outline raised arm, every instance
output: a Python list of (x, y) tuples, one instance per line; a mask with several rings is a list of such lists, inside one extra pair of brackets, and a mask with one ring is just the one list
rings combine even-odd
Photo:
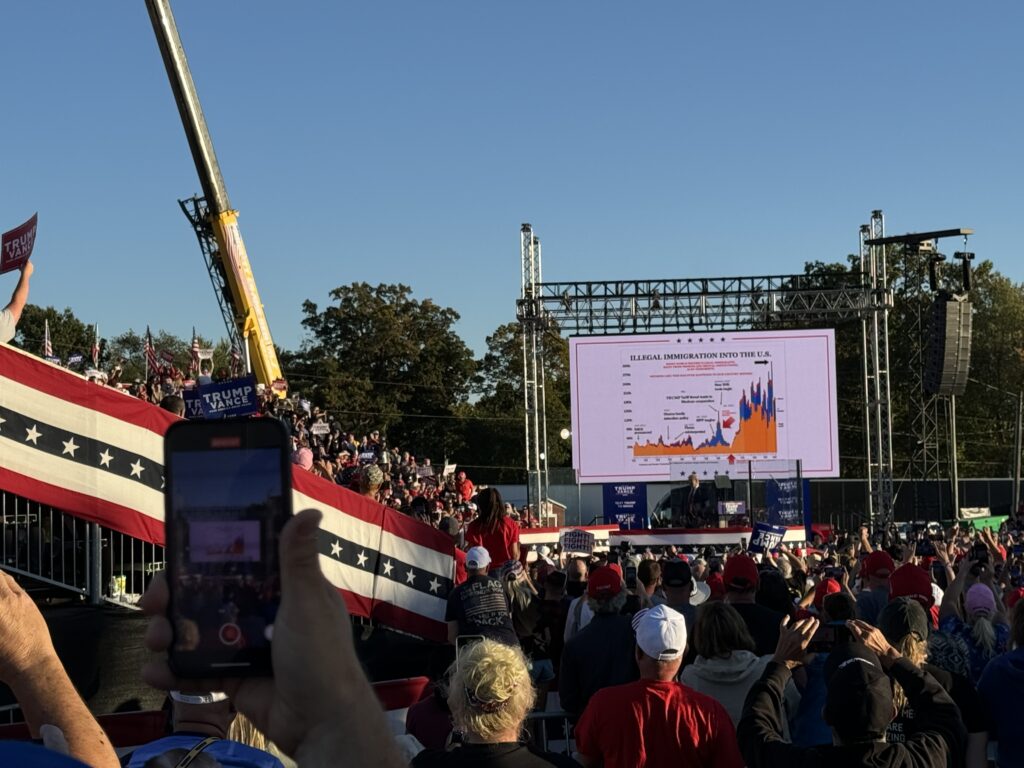
[[(884, 669), (905, 691), (909, 707), (913, 708), (916, 722), (922, 723), (922, 731), (908, 739), (907, 748), (914, 754), (923, 758), (918, 764), (940, 765), (946, 764), (949, 755), (960, 756), (966, 754), (967, 734), (958, 708), (949, 695), (932, 676), (905, 658), (889, 644), (880, 630), (862, 621), (856, 620), (847, 622), (847, 626), (856, 639), (864, 644), (877, 655)], [(937, 749), (942, 749), (945, 753), (939, 761)]]
[(939, 617), (940, 622), (950, 616), (962, 617), (959, 604), (959, 600), (965, 588), (971, 570), (978, 562), (965, 557), (960, 564), (956, 576), (946, 589), (940, 606)]
[(24, 307), (27, 302), (29, 293), (29, 284), (30, 278), (34, 271), (34, 266), (30, 260), (21, 267), (21, 271), (19, 279), (9, 303), (5, 309), (11, 313), (13, 320), (15, 324), (19, 321)]
[(772, 660), (766, 667), (762, 677), (753, 685), (748, 693), (737, 730), (740, 751), (749, 768), (765, 768), (798, 764), (797, 758), (801, 750), (785, 740), (783, 734), (785, 690), (793, 669), (803, 663), (808, 643), (820, 624), (817, 619), (804, 619), (789, 627), (787, 616), (781, 624), (778, 644)]
[(861, 526), (859, 530), (859, 538), (861, 550), (866, 553), (870, 554), (873, 550), (870, 540), (867, 526)]

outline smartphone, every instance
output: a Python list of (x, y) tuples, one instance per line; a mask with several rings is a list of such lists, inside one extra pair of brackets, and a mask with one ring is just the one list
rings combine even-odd
[(291, 474), (287, 435), (281, 422), (275, 419), (177, 422), (168, 429), (164, 443), (166, 561), (170, 598), (168, 611), (174, 634), (168, 658), (175, 673), (181, 678), (268, 676), (272, 674), (271, 641), (281, 593), (278, 543), (281, 530), (292, 514)]
[(836, 644), (851, 640), (850, 632), (843, 621), (835, 621), (827, 623), (823, 623), (819, 626), (807, 647), (808, 652), (815, 653), (827, 653), (832, 651)]
[(635, 590), (637, 587), (637, 567), (633, 565), (629, 565), (624, 570), (624, 578), (627, 590)]
[(844, 576), (845, 568), (841, 566), (830, 566), (825, 568), (825, 574), (826, 578), (830, 578), (840, 582), (842, 582)]
[(747, 537), (741, 537), (740, 540), (741, 550), (746, 552), (748, 543)]

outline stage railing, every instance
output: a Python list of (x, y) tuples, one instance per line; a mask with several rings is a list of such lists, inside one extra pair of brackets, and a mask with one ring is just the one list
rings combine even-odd
[(5, 492), (0, 494), (0, 567), (12, 574), (30, 579), (32, 589), (60, 588), (97, 604), (106, 601), (127, 607), (134, 608), (153, 575), (164, 568), (164, 552), (163, 548), (89, 522), (48, 506)]
[(4, 492), (0, 497), (0, 525), (2, 529), (0, 540), (0, 558), (3, 568), (11, 573), (29, 577), (42, 584), (59, 587), (84, 595), (90, 594), (89, 552), (93, 545), (94, 527), (87, 522), (50, 507)]

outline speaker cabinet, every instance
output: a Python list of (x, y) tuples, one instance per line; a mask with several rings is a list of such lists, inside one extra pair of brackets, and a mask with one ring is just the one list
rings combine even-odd
[(966, 389), (970, 368), (972, 332), (972, 306), (970, 301), (953, 296), (941, 295), (933, 303), (928, 333), (928, 340), (923, 381), (925, 392), (941, 396), (962, 395)]

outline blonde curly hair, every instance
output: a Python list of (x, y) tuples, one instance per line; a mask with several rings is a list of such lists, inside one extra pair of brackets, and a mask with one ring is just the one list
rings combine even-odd
[(458, 659), (450, 670), (448, 702), (457, 728), (474, 734), (486, 742), (512, 730), (519, 731), (535, 700), (535, 692), (530, 677), (526, 658), (520, 649), (505, 645), (489, 639), (484, 639), (460, 650)]
[[(908, 660), (915, 666), (919, 667), (927, 661), (928, 655), (928, 644), (927, 640), (918, 636), (915, 632), (911, 632), (901, 638), (894, 646), (904, 658)], [(898, 712), (902, 712), (909, 703), (907, 696), (901, 685), (893, 681), (893, 702)]]

